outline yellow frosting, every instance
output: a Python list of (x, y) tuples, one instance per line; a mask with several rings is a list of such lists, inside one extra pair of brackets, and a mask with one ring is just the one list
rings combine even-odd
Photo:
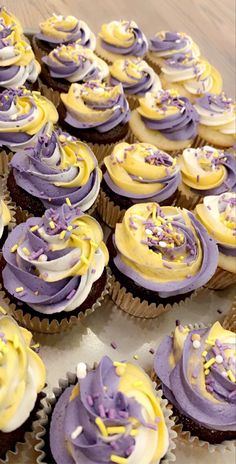
[[(140, 106), (136, 109), (140, 115), (153, 120), (159, 120), (176, 114), (181, 111), (177, 106), (173, 105), (171, 97), (177, 97), (180, 95), (174, 90), (172, 89), (167, 92), (170, 94), (170, 99), (163, 101), (163, 92), (152, 93), (148, 93), (143, 97), (139, 99)], [(184, 107), (184, 101), (183, 104)]]
[(66, 16), (63, 16), (54, 14), (54, 15), (49, 18), (46, 20), (40, 23), (40, 27), (41, 33), (42, 33), (46, 36), (58, 39), (61, 39), (62, 42), (68, 38), (68, 34), (70, 34), (70, 31), (74, 29), (78, 24), (78, 19), (75, 17), (70, 15)]
[(8, 12), (6, 8), (5, 7), (1, 7), (0, 12), (0, 20), (2, 17), (2, 19), (4, 23), (7, 27), (10, 27), (17, 31), (21, 34), (23, 33), (23, 30), (20, 22), (12, 13)]
[[(26, 66), (31, 63), (34, 58), (34, 54), (32, 49), (30, 45), (25, 41), (23, 37), (18, 30), (13, 29), (10, 35), (8, 36), (7, 41), (9, 43), (9, 47), (14, 47), (14, 55), (8, 54), (11, 56), (5, 58), (1, 60), (0, 65), (4, 67), (13, 65), (18, 66)], [(38, 74), (41, 70), (40, 65), (35, 59), (38, 70)]]
[(8, 225), (10, 223), (11, 219), (11, 214), (9, 209), (5, 202), (1, 199), (0, 200), (0, 218), (3, 223), (3, 225), (4, 227)]
[(125, 21), (113, 21), (107, 24), (103, 24), (100, 31), (99, 36), (106, 42), (117, 47), (128, 48), (135, 42), (135, 36), (133, 32), (133, 27), (136, 27), (136, 25), (133, 21), (129, 21), (123, 20)]
[[(13, 424), (14, 420), (18, 421), (17, 415), (22, 403), (25, 399), (26, 390), (28, 387), (28, 383), (32, 380), (29, 376), (29, 368), (34, 378), (34, 383), (36, 386), (35, 396), (42, 390), (45, 384), (46, 374), (44, 365), (40, 358), (30, 347), (32, 336), (30, 332), (23, 328), (19, 327), (13, 319), (7, 316), (2, 316), (0, 319), (0, 332), (2, 335), (0, 339), (0, 426), (0, 430), (7, 431), (10, 423)], [(25, 410), (26, 420), (32, 410)], [(14, 430), (13, 426), (9, 427)]]

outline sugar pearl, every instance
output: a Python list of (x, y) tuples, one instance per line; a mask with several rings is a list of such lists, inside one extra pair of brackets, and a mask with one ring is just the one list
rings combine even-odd
[(195, 340), (194, 339), (193, 344), (194, 349), (199, 349), (201, 345), (199, 340)]
[(79, 363), (78, 363), (76, 372), (78, 380), (79, 379), (84, 379), (86, 377), (87, 373), (87, 367), (85, 363), (81, 362)]
[(159, 246), (163, 248), (167, 247), (167, 246), (166, 242), (162, 241), (160, 241), (159, 244)]
[(83, 430), (82, 426), (78, 426), (71, 434), (72, 441), (73, 440), (74, 440), (81, 434)]
[(43, 262), (47, 261), (48, 257), (47, 259), (47, 255), (43, 254), (39, 256), (38, 261)]
[(221, 355), (217, 355), (215, 359), (217, 364), (221, 364), (223, 361), (223, 357)]
[(152, 235), (152, 231), (151, 230), (147, 228), (148, 229), (145, 229), (146, 234), (148, 235)]
[(226, 371), (223, 371), (222, 374), (223, 377), (227, 377), (227, 375)]

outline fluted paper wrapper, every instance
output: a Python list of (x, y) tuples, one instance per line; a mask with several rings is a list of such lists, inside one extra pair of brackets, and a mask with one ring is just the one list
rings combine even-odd
[(125, 94), (126, 96), (126, 98), (129, 104), (130, 110), (132, 110), (136, 109), (139, 105), (139, 99), (140, 97), (133, 95)]
[(158, 75), (161, 74), (161, 61), (163, 64), (164, 59), (161, 60), (161, 59), (156, 58), (154, 54), (153, 53), (149, 51), (146, 55), (146, 59), (147, 63), (151, 66)]
[[(129, 142), (130, 143), (141, 143), (141, 141), (131, 132), (130, 131)], [(169, 154), (173, 157), (177, 157), (181, 152), (181, 150), (169, 150), (165, 149), (164, 151)]]
[[(194, 447), (207, 449), (210, 453), (217, 452), (222, 454), (228, 451), (233, 452), (235, 448), (236, 444), (236, 440), (226, 440), (219, 444), (211, 444), (208, 442), (200, 439), (196, 436), (194, 436), (188, 431), (183, 430), (183, 424), (176, 424), (174, 428), (178, 435), (177, 439), (187, 443)], [(211, 327), (211, 325), (206, 325), (202, 323), (197, 323), (193, 324), (186, 325), (191, 330), (198, 330), (198, 329)], [(153, 368), (151, 376), (152, 380), (157, 383), (158, 389), (161, 388), (161, 382)], [(177, 416), (173, 416), (175, 423), (179, 420)], [(172, 404), (169, 403), (169, 407), (172, 408)]]
[(233, 273), (225, 270), (219, 267), (217, 267), (216, 271), (212, 278), (210, 280), (205, 286), (210, 289), (217, 290), (225, 289), (226, 288), (232, 284), (236, 284), (236, 273)]
[(56, 108), (59, 106), (60, 100), (60, 92), (49, 87), (40, 80), (39, 81), (39, 89), (42, 95), (52, 102)]
[(189, 304), (194, 296), (195, 297), (200, 290), (193, 292), (190, 296), (184, 297), (183, 295), (183, 300), (179, 301), (178, 303), (170, 304), (171, 303), (155, 305), (154, 303), (149, 304), (146, 300), (141, 301), (140, 298), (136, 297), (118, 282), (112, 274), (111, 280), (110, 295), (114, 303), (121, 309), (125, 312), (132, 316), (139, 318), (146, 319), (153, 319), (158, 317), (162, 314), (175, 309), (179, 308), (180, 304), (184, 303)]
[(233, 303), (233, 304), (230, 310), (226, 316), (223, 322), (223, 327), (235, 333), (236, 333), (236, 296)]
[(122, 211), (119, 206), (114, 204), (114, 202), (107, 196), (105, 192), (101, 189), (100, 192), (99, 203), (98, 201), (97, 211), (100, 216), (105, 224), (112, 228), (115, 228), (116, 223), (118, 223), (122, 221), (124, 215), (126, 210), (122, 209)]
[[(113, 143), (107, 144), (101, 144), (88, 142), (82, 139), (80, 140), (89, 146), (98, 160), (99, 165), (101, 165), (105, 157), (110, 155), (113, 150), (118, 143), (127, 142), (129, 141), (130, 137), (130, 132), (128, 131), (127, 135), (123, 138)], [(104, 137), (105, 139), (105, 135), (104, 133)]]
[[(49, 464), (47, 461), (44, 438), (47, 432), (45, 427), (48, 427), (53, 409), (58, 399), (61, 395), (65, 389), (71, 385), (75, 385), (77, 381), (77, 377), (74, 373), (68, 372), (66, 375), (66, 379), (59, 379), (59, 387), (53, 389), (53, 397), (47, 398), (47, 405), (45, 406), (45, 402), (41, 402), (41, 419), (39, 422), (40, 432), (35, 436), (38, 442), (34, 449), (40, 454), (37, 460), (37, 464)], [(175, 446), (175, 440), (177, 435), (174, 429), (174, 421), (173, 421), (171, 408), (169, 408), (167, 400), (162, 398), (162, 391), (156, 389), (156, 383), (153, 384), (153, 389), (156, 393), (156, 397), (160, 400), (160, 404), (168, 431), (169, 435), (169, 447), (167, 452), (163, 459), (159, 462), (162, 464), (168, 464), (172, 462), (175, 462), (176, 458), (174, 452)]]
[(8, 230), (10, 231), (15, 227), (16, 223), (16, 214), (15, 205), (11, 198), (6, 185), (6, 181), (7, 177), (5, 176), (6, 164), (8, 164), (7, 157), (9, 161), (9, 159), (6, 153), (7, 152), (1, 152), (0, 155), (0, 195), (3, 200), (9, 209), (11, 215), (11, 219), (9, 224), (8, 226)]
[(108, 267), (106, 270), (106, 283), (104, 288), (101, 294), (97, 299), (93, 305), (85, 310), (73, 315), (73, 311), (68, 312), (68, 318), (63, 318), (60, 322), (56, 319), (50, 320), (45, 316), (45, 318), (39, 318), (35, 310), (35, 316), (26, 312), (22, 309), (24, 305), (17, 307), (7, 296), (1, 284), (0, 286), (0, 296), (7, 306), (8, 307), (7, 312), (15, 318), (20, 325), (26, 328), (31, 331), (39, 333), (52, 334), (64, 332), (70, 328), (75, 325), (97, 309), (101, 307), (105, 297), (109, 292), (110, 287), (111, 283), (111, 273)]
[(189, 210), (194, 210), (197, 204), (202, 203), (204, 196), (203, 196), (191, 191), (191, 189), (187, 186), (183, 184), (183, 182), (178, 186), (178, 190), (176, 196), (176, 206), (183, 208), (187, 208)]

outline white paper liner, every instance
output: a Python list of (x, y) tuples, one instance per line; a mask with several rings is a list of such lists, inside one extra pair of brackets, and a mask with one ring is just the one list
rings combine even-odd
[(233, 304), (231, 308), (225, 318), (223, 322), (223, 327), (226, 329), (230, 330), (235, 333), (236, 333), (236, 296), (233, 303)]

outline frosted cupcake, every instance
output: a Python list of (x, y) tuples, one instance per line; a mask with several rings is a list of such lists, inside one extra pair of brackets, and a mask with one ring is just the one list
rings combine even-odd
[(196, 111), (190, 102), (186, 97), (179, 96), (177, 92), (173, 90), (165, 91), (161, 90), (154, 93), (148, 92), (144, 97), (139, 99), (140, 106), (136, 109), (132, 111), (129, 124), (132, 132), (131, 137), (134, 141), (138, 141), (148, 143), (155, 145), (159, 149), (167, 152), (172, 155), (176, 155), (185, 148), (190, 147), (193, 143), (197, 133), (198, 115)]
[(140, 58), (122, 58), (114, 61), (114, 62), (110, 67), (110, 84), (115, 85), (121, 83), (129, 103), (130, 108), (133, 109), (138, 106), (138, 98), (144, 96), (148, 91), (155, 92), (161, 89), (161, 84), (160, 80), (158, 76), (154, 71), (145, 61)]
[(127, 57), (144, 57), (148, 49), (148, 42), (144, 34), (139, 27), (134, 21), (129, 21), (125, 20), (119, 21), (115, 20), (103, 25), (102, 26), (97, 39), (96, 51), (99, 56), (109, 63), (113, 63), (117, 59)]
[(23, 29), (21, 24), (19, 20), (10, 12), (3, 6), (1, 6), (0, 9), (0, 23), (2, 27), (1, 31), (0, 32), (0, 38), (4, 40), (5, 36), (6, 28), (17, 31), (19, 34), (23, 34)]
[(219, 254), (218, 267), (216, 273), (208, 283), (207, 286), (214, 289), (221, 289), (226, 287), (231, 284), (236, 283), (236, 234), (236, 192), (227, 192), (219, 195), (212, 195), (204, 198), (203, 203), (196, 206), (196, 213), (197, 217), (204, 225), (208, 231), (209, 234), (215, 239), (218, 244), (219, 250)]
[(7, 205), (1, 197), (0, 198), (0, 250), (8, 234), (8, 225), (10, 224), (12, 217), (11, 211), (10, 210)]
[(155, 201), (162, 205), (168, 204), (169, 205), (174, 204), (178, 187), (181, 181), (180, 170), (176, 162), (170, 155), (159, 150), (153, 145), (142, 143), (131, 144), (125, 143), (121, 143), (116, 145), (111, 155), (105, 158), (102, 168), (104, 174), (98, 207), (98, 211), (104, 222), (114, 228), (116, 223), (121, 221), (126, 210), (134, 204), (146, 201)]
[(193, 148), (185, 149), (182, 154), (178, 158), (178, 163), (180, 167), (182, 176), (182, 182), (179, 187), (178, 205), (193, 209), (197, 204), (202, 202), (204, 197), (210, 195), (218, 195), (228, 191), (232, 191), (236, 192), (236, 159), (232, 154), (218, 150), (210, 146), (206, 146), (199, 148)]
[[(106, 284), (106, 266), (108, 259), (108, 253), (104, 243), (102, 229), (95, 219), (83, 213), (80, 209), (69, 206), (69, 198), (66, 204), (55, 210), (51, 208), (47, 210), (42, 218), (34, 217), (15, 227), (9, 235), (3, 247), (3, 257), (6, 264), (2, 272), (3, 287), (10, 298), (10, 302), (16, 305), (12, 309), (16, 318), (20, 318), (23, 324), (32, 326), (36, 331), (58, 331), (67, 327), (86, 314), (88, 309), (95, 309), (103, 294)], [(22, 310), (17, 306), (23, 302)]]
[(156, 33), (154, 37), (150, 38), (149, 45), (149, 49), (147, 55), (147, 59), (154, 68), (158, 73), (161, 71), (161, 67), (165, 64), (166, 60), (170, 59), (174, 54), (180, 53), (193, 56), (194, 58), (198, 58), (200, 55), (200, 51), (198, 46), (194, 42), (190, 36), (183, 32), (161, 31)]
[(235, 334), (222, 328), (218, 321), (210, 328), (196, 328), (183, 327), (179, 321), (173, 335), (165, 337), (159, 347), (155, 356), (154, 367), (156, 374), (161, 381), (164, 395), (174, 407), (174, 413), (177, 423), (181, 424), (184, 432), (189, 432), (192, 437), (197, 437), (211, 444), (219, 444), (226, 440), (235, 440), (236, 427), (235, 404)]
[(111, 463), (123, 464), (128, 463), (158, 464), (162, 462), (168, 463), (175, 460), (171, 452), (174, 448), (172, 427), (173, 422), (170, 418), (170, 412), (166, 408), (166, 403), (154, 389), (152, 382), (145, 372), (139, 367), (128, 362), (114, 362), (105, 355), (94, 369), (88, 370), (86, 364), (81, 362), (77, 367), (77, 380), (72, 373), (68, 375), (68, 380), (63, 382), (69, 386), (57, 389), (56, 398), (49, 402), (51, 411), (47, 414), (48, 422), (43, 439), (49, 443), (48, 447), (44, 446), (43, 450), (46, 451), (46, 461), (58, 464), (63, 464), (80, 462), (84, 464)]
[(166, 310), (173, 308), (175, 303), (183, 300), (193, 292), (209, 281), (216, 269), (218, 260), (218, 250), (215, 241), (208, 235), (207, 231), (195, 217), (192, 213), (187, 210), (169, 206), (160, 207), (157, 203), (141, 203), (133, 206), (127, 210), (121, 223), (117, 224), (114, 235), (109, 237), (108, 246), (110, 257), (110, 264), (114, 277), (111, 292), (112, 299), (125, 311), (135, 316), (150, 318), (157, 316)]
[(66, 16), (53, 14), (52, 16), (39, 24), (40, 30), (33, 38), (33, 47), (36, 55), (40, 61), (43, 56), (49, 53), (53, 49), (59, 45), (63, 44), (65, 45), (76, 42), (85, 47), (95, 50), (96, 46), (96, 37), (85, 22), (70, 15)]
[(62, 93), (61, 96), (62, 103), (59, 110), (61, 124), (66, 130), (89, 144), (100, 162), (111, 150), (115, 143), (128, 139), (128, 122), (130, 115), (129, 106), (123, 91), (122, 85), (111, 86), (99, 81), (91, 81), (84, 84), (71, 84), (68, 94)]
[(207, 93), (206, 95), (196, 100), (195, 108), (199, 116), (198, 136), (195, 141), (195, 146), (201, 146), (207, 144), (209, 144), (222, 149), (225, 148), (229, 148), (235, 144), (236, 136), (236, 105), (231, 98), (227, 98), (225, 94), (223, 93), (219, 95)]
[(56, 109), (52, 103), (40, 94), (40, 92), (31, 92), (24, 88), (14, 90), (10, 89), (6, 90), (0, 94), (0, 147), (3, 147), (9, 151), (15, 151), (30, 146), (35, 143), (49, 122), (53, 124), (57, 122), (58, 118), (58, 114)]
[(44, 365), (39, 356), (31, 347), (32, 337), (31, 333), (17, 325), (14, 319), (6, 315), (4, 310), (0, 306), (0, 350), (1, 370), (0, 407), (1, 411), (0, 420), (0, 458), (7, 462), (9, 457), (8, 452), (15, 451), (17, 444), (25, 442), (25, 433), (35, 431), (33, 423), (37, 418), (36, 414), (39, 407), (39, 402), (42, 395), (41, 391), (44, 387), (46, 374)]
[(189, 98), (191, 102), (195, 102), (197, 98), (209, 92), (219, 94), (222, 92), (222, 77), (218, 70), (211, 65), (208, 61), (202, 58), (196, 58), (190, 55), (186, 55), (183, 53), (178, 53), (165, 61), (161, 68), (162, 73), (161, 73), (160, 78), (164, 89), (174, 89), (181, 95)]
[(38, 139), (37, 143), (32, 147), (16, 153), (10, 163), (11, 169), (7, 182), (8, 188), (12, 199), (17, 206), (31, 214), (40, 216), (44, 213), (45, 209), (52, 208), (57, 208), (63, 205), (67, 198), (73, 207), (78, 207), (83, 211), (92, 210), (95, 205), (99, 192), (102, 174), (98, 166), (97, 160), (89, 147), (61, 130), (54, 130), (50, 133), (41, 135)]

